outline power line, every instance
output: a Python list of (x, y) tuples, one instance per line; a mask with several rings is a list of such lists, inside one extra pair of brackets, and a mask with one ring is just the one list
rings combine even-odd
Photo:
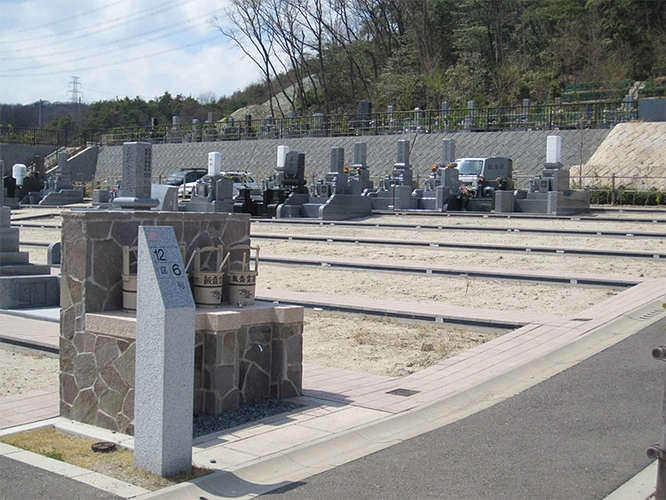
[[(12, 39), (12, 43), (17, 44), (23, 44), (30, 41), (37, 40), (44, 41), (42, 40), (58, 37), (64, 41), (57, 40), (46, 45), (37, 45), (29, 49), (38, 49), (49, 45), (55, 43), (62, 43), (87, 36), (91, 34), (97, 34), (112, 30), (118, 27), (123, 27), (131, 23), (135, 23), (143, 20), (148, 17), (152, 17), (177, 8), (192, 2), (196, 0), (182, 0), (165, 7), (160, 6), (159, 8), (152, 7), (121, 16), (115, 18), (111, 20), (104, 20), (104, 27), (91, 23), (89, 30), (79, 30), (78, 34), (68, 37), (63, 37), (61, 32), (57, 32), (46, 35), (44, 34), (25, 39)], [(84, 16), (84, 13), (61, 20), (62, 22)], [(126, 0), (122, 0), (111, 5), (112, 6), (121, 3)], [(104, 9), (100, 8), (87, 12), (92, 12)], [(128, 18), (130, 22), (125, 22)], [(31, 32), (35, 29), (31, 27)], [(3, 33), (3, 37), (8, 36)]]
[[(14, 35), (26, 32), (33, 32), (38, 29), (69, 21), (92, 13), (97, 12), (124, 2), (129, 0), (119, 0), (119, 1), (93, 9), (71, 16), (58, 19), (39, 25), (34, 25), (18, 30), (3, 33), (3, 36), (10, 37), (14, 37)], [(29, 41), (35, 39), (39, 39), (42, 37), (34, 37), (32, 38), (20, 40), (22, 42)]]
[[(109, 48), (110, 44), (107, 42), (102, 42), (92, 45), (86, 45), (85, 49), (89, 50), (101, 47), (108, 48), (101, 55), (105, 55), (123, 50), (129, 47), (135, 48), (142, 45), (161, 39), (170, 37), (204, 25), (208, 22), (207, 18), (191, 25), (192, 20), (188, 20), (183, 23), (176, 23), (150, 32), (142, 33), (128, 37), (119, 41), (127, 43), (114, 44)], [(98, 53), (88, 57), (75, 57), (71, 59), (50, 62), (42, 66), (47, 66), (60, 65), (69, 62), (85, 60), (90, 57), (99, 58), (100, 54)], [(142, 40), (132, 42), (132, 40), (140, 38), (144, 36), (170, 29), (170, 28), (181, 26), (180, 28), (160, 34), (154, 37)], [(3, 71), (21, 71), (25, 69), (34, 69), (34, 64), (28, 67), (10, 68)], [(16, 59), (24, 60), (27, 56), (15, 56), (17, 57), (0, 58), (0, 60), (5, 61)], [(63, 52), (52, 52), (47, 54), (40, 54), (40, 57), (59, 56)]]
[[(166, 54), (175, 51), (203, 44), (215, 40), (219, 40), (219, 36), (216, 36), (181, 46), (174, 47), (160, 51), (132, 58), (128, 58), (118, 61), (80, 68), (77, 69), (80, 71), (86, 71), (120, 65), (128, 62), (132, 62)], [(32, 73), (26, 73), (18, 74), (14, 71), (4, 74), (0, 70), (0, 78), (24, 77), (31, 76), (47, 76), (68, 73), (72, 70), (67, 69), (66, 70)]]

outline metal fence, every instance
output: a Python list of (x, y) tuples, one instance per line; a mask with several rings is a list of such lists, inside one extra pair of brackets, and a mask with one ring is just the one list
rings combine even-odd
[(610, 101), (608, 102), (574, 103), (478, 108), (473, 107), (432, 110), (395, 111), (376, 113), (363, 113), (326, 115), (318, 113), (308, 116), (297, 116), (293, 113), (286, 117), (254, 119), (248, 115), (242, 121), (229, 118), (216, 122), (155, 126), (118, 128), (107, 130), (86, 129), (76, 136), (58, 130), (0, 128), (0, 142), (7, 143), (40, 144), (59, 146), (76, 146), (91, 143), (103, 145), (116, 145), (131, 141), (144, 141), (156, 143), (203, 142), (314, 137), (358, 136), (412, 133), (440, 133), (464, 131), (543, 130), (563, 129), (610, 128), (619, 123), (638, 119), (638, 102)]
[(0, 126), (0, 143), (5, 144), (14, 144), (43, 145), (56, 147), (80, 145), (80, 139), (78, 135), (69, 134), (65, 131), (50, 129), (28, 128), (16, 128), (9, 126)]
[(318, 113), (308, 116), (290, 116), (279, 118), (254, 119), (249, 116), (242, 120), (227, 119), (214, 123), (199, 123), (150, 127), (118, 128), (106, 131), (86, 131), (89, 141), (101, 144), (120, 144), (124, 142), (141, 140), (156, 143), (200, 142), (315, 137), (358, 136), (412, 133), (437, 133), (467, 131), (536, 130), (603, 128), (611, 128), (617, 123), (635, 120), (638, 115), (637, 102), (630, 103), (617, 101), (609, 102), (482, 108), (465, 108), (438, 110), (420, 110), (384, 112), (378, 113), (325, 115)]

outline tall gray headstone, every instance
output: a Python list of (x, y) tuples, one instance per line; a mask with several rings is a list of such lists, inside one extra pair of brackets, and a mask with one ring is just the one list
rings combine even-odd
[(148, 210), (159, 205), (159, 200), (151, 196), (152, 160), (152, 144), (143, 142), (128, 142), (123, 144), (123, 157), (121, 191), (121, 196), (112, 201), (112, 205), (122, 208), (141, 210)]
[(522, 116), (523, 120), (527, 120), (529, 113), (530, 103), (530, 99), (528, 98), (524, 98), (522, 102)]
[(367, 143), (363, 142), (355, 142), (354, 145), (354, 156), (353, 167), (358, 168), (367, 168)]
[(58, 168), (62, 174), (68, 172), (68, 156), (67, 152), (61, 151), (57, 153), (57, 162)]
[(56, 175), (58, 180), (57, 179), (58, 190), (67, 189), (72, 189), (71, 170), (71, 166), (68, 160), (68, 153), (63, 151), (57, 153), (57, 159), (58, 167)]
[(444, 165), (454, 162), (456, 158), (455, 153), (455, 140), (450, 138), (446, 138), (442, 140), (442, 155), (441, 160)]
[(340, 147), (332, 147), (330, 153), (330, 173), (344, 173), (344, 148)]
[(195, 327), (195, 305), (173, 228), (169, 226), (140, 226), (138, 241), (135, 384), (135, 430), (134, 467), (163, 476), (169, 476), (191, 469)]
[(397, 148), (397, 160), (395, 166), (405, 166), (405, 167), (409, 165), (410, 153), (410, 141), (406, 139), (402, 139), (398, 141)]

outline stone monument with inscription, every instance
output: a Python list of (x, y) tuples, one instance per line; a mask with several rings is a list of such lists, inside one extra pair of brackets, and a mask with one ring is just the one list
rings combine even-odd
[(141, 319), (136, 324), (136, 338), (134, 424), (135, 434), (134, 467), (163, 476), (169, 476), (191, 469), (195, 328), (195, 305), (174, 229), (166, 226), (140, 226), (138, 246), (138, 283), (136, 316)]
[(159, 205), (159, 200), (151, 196), (152, 160), (152, 144), (141, 142), (128, 142), (123, 144), (123, 166), (120, 196), (113, 199), (112, 205), (123, 209), (148, 210)]

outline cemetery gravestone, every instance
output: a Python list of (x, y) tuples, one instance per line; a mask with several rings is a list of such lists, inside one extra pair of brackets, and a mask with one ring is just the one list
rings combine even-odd
[(122, 208), (140, 210), (148, 210), (159, 205), (159, 200), (151, 197), (152, 157), (152, 144), (140, 142), (129, 142), (123, 144), (123, 166), (121, 188), (121, 196), (112, 201), (112, 205)]

